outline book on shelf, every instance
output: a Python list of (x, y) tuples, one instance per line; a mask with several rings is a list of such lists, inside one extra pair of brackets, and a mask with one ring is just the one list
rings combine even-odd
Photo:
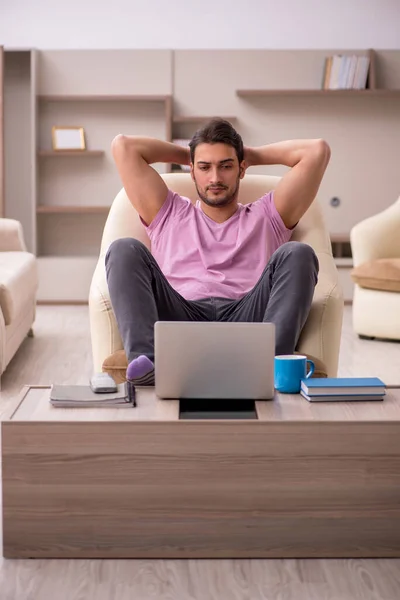
[(323, 89), (330, 89), (334, 90), (341, 89), (365, 89), (367, 84), (368, 76), (370, 65), (370, 59), (368, 56), (346, 55), (334, 55), (326, 58), (325, 63), (323, 81)]
[(301, 382), (301, 394), (311, 397), (344, 397), (358, 399), (355, 397), (376, 399), (377, 396), (384, 396), (386, 392), (386, 387), (383, 381), (377, 377), (368, 377), (360, 378), (356, 377), (342, 378), (315, 378), (303, 379)]
[(104, 407), (131, 407), (135, 405), (134, 390), (134, 386), (127, 383), (118, 384), (117, 392), (107, 393), (94, 393), (91, 389), (89, 385), (69, 385), (53, 384), (50, 393), (50, 402), (54, 407), (67, 408), (74, 408), (89, 407), (93, 408)]

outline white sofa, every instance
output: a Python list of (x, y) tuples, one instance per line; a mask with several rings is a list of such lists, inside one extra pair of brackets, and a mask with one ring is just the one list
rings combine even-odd
[(0, 223), (0, 375), (2, 374), (18, 349), (21, 343), (31, 330), (35, 318), (36, 298), (38, 279), (37, 262), (35, 256), (26, 250), (21, 224), (17, 220), (1, 218)]
[[(316, 288), (310, 313), (301, 335), (297, 349), (300, 353), (305, 354), (316, 363), (316, 376), (337, 377), (343, 310), (343, 296), (338, 277), (338, 273), (333, 258), (329, 234), (325, 225), (321, 209), (316, 200), (300, 221), (291, 239), (307, 243), (313, 247), (318, 257), (320, 266), (319, 279)], [(122, 189), (113, 202), (108, 216), (103, 235), (98, 263), (92, 280), (89, 297), (90, 319), (94, 372), (107, 371), (119, 382), (124, 380), (127, 363), (116, 321), (110, 302), (105, 270), (105, 255), (110, 244), (116, 239), (124, 237), (132, 237), (140, 240), (150, 249), (150, 241), (136, 211)], [(276, 187), (279, 177), (247, 174), (240, 184), (239, 202), (245, 204), (255, 200)], [(198, 197), (190, 174), (167, 174), (162, 176), (169, 188), (193, 201)]]
[(354, 268), (352, 274), (355, 285), (352, 310), (354, 331), (361, 337), (378, 338), (400, 340), (400, 197), (390, 206), (381, 212), (362, 221), (352, 228), (350, 236)]

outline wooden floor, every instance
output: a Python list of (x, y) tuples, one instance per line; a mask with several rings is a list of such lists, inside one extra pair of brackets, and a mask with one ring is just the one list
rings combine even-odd
[[(313, 560), (52, 560), (5, 560), (0, 557), (0, 600), (241, 600), (398, 600), (400, 596), (400, 560), (347, 560), (329, 559)], [(91, 359), (88, 308), (84, 306), (62, 307), (38, 306), (34, 337), (26, 340), (2, 377), (0, 400), (0, 418), (10, 400), (25, 383), (43, 384), (56, 383), (86, 383), (91, 373)], [(379, 376), (388, 384), (400, 384), (400, 343), (359, 340), (351, 330), (351, 307), (346, 306), (345, 311), (339, 371), (340, 376)]]

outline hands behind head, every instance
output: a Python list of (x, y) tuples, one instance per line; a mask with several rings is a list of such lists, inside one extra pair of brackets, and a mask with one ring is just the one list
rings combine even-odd
[(249, 147), (245, 146), (243, 147), (244, 151), (244, 168), (245, 170), (254, 164), (253, 161), (252, 157), (252, 153), (253, 149)]

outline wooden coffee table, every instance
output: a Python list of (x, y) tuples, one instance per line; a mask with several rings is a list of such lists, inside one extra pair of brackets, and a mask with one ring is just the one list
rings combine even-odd
[(310, 404), (299, 395), (277, 395), (273, 401), (256, 402), (257, 420), (179, 420), (179, 401), (157, 400), (152, 389), (139, 389), (137, 408), (66, 409), (54, 408), (49, 403), (49, 387), (27, 386), (2, 424), (4, 557), (72, 557), (235, 558), (248, 557), (400, 557), (400, 388), (389, 389), (384, 402), (362, 403)]

